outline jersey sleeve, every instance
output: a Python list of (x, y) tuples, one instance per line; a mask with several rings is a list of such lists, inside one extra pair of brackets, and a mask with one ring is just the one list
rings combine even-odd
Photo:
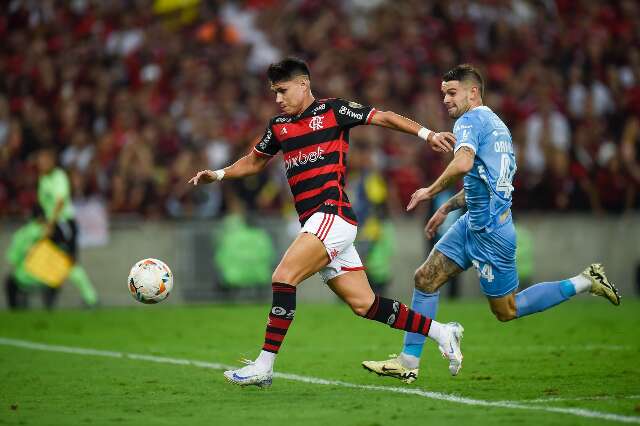
[(456, 123), (454, 127), (454, 135), (456, 139), (456, 143), (454, 147), (454, 153), (464, 146), (471, 148), (477, 154), (479, 142), (480, 124), (479, 122), (468, 117), (461, 117)]
[(277, 154), (280, 149), (280, 144), (276, 139), (273, 132), (272, 126), (272, 122), (270, 122), (265, 130), (263, 135), (255, 146), (253, 151), (257, 154), (262, 157), (272, 157)]
[(354, 102), (347, 101), (339, 98), (331, 99), (331, 104), (334, 110), (338, 125), (342, 127), (353, 127), (359, 125), (363, 125), (370, 124), (372, 118), (376, 114), (377, 110), (371, 106), (367, 106)]

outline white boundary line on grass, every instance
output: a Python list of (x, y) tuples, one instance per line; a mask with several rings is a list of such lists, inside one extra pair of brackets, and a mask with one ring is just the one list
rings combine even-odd
[[(475, 399), (437, 392), (433, 392), (403, 387), (393, 387), (370, 385), (364, 385), (285, 373), (275, 373), (273, 377), (289, 380), (319, 385), (325, 385), (419, 396), (431, 399), (456, 403), (465, 405), (528, 410), (574, 415), (580, 417), (607, 420), (624, 423), (631, 423), (640, 424), (640, 416), (627, 416), (576, 408), (568, 408), (533, 405), (527, 405), (521, 401), (492, 401)], [(33, 350), (115, 358), (147, 361), (168, 364), (187, 365), (217, 370), (225, 370), (234, 368), (227, 365), (194, 360), (182, 359), (130, 353), (46, 344), (22, 340), (0, 337), (0, 345), (9, 346)]]

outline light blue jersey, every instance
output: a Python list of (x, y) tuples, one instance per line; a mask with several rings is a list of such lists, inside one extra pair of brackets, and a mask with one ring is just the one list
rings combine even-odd
[(495, 113), (485, 106), (479, 106), (465, 113), (457, 120), (454, 126), (454, 134), (457, 140), (455, 150), (466, 145), (476, 153), (472, 169), (464, 178), (465, 197), (469, 215), (469, 223), (472, 230), (491, 229), (500, 215), (511, 206), (513, 188), (512, 183), (516, 168), (516, 164), (511, 135), (506, 125)]
[(474, 166), (464, 178), (465, 198), (468, 212), (461, 216), (437, 243), (435, 248), (465, 270), (472, 266), (477, 270), (483, 292), (490, 297), (501, 297), (514, 291), (519, 286), (515, 262), (515, 252), (516, 246), (515, 231), (509, 209), (511, 205), (513, 188), (512, 183), (516, 168), (515, 158), (510, 132), (501, 119), (486, 106), (479, 106), (465, 113), (455, 122), (454, 131), (456, 138), (455, 151), (465, 146), (471, 148), (475, 153)]

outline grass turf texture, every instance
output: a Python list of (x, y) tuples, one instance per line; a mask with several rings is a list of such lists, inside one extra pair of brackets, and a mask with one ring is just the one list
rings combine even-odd
[[(275, 367), (277, 371), (359, 384), (419, 389), (490, 401), (511, 400), (538, 406), (573, 407), (640, 418), (640, 301), (626, 299), (618, 309), (599, 299), (582, 298), (541, 314), (504, 324), (495, 321), (484, 301), (442, 302), (439, 319), (443, 321), (458, 320), (465, 326), (464, 367), (458, 377), (449, 376), (446, 360), (441, 359), (433, 343), (428, 342), (418, 381), (411, 385), (370, 373), (359, 367), (363, 359), (382, 359), (401, 348), (402, 332), (356, 317), (343, 305), (300, 305)], [(491, 407), (479, 407), (409, 395), (275, 379), (272, 389), (242, 388), (228, 384), (218, 370), (126, 359), (39, 351), (0, 345), (0, 424), (200, 424), (207, 425), (250, 424), (324, 425), (453, 424), (515, 424), (524, 425), (569, 424), (612, 424), (616, 422), (558, 413)], [(28, 340), (41, 343), (180, 358), (236, 365), (240, 357), (254, 358), (261, 346), (267, 311), (267, 306), (145, 306), (87, 311), (0, 313), (0, 337)], [(562, 398), (556, 401), (539, 402), (539, 398)]]

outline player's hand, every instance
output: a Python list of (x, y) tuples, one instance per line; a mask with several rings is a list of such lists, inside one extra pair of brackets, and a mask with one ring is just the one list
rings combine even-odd
[(200, 183), (209, 183), (213, 182), (217, 180), (217, 176), (213, 171), (209, 170), (200, 171), (193, 177), (187, 183), (192, 183), (195, 187)]
[(425, 234), (428, 239), (432, 239), (435, 235), (437, 230), (442, 224), (445, 220), (448, 215), (439, 208), (430, 219), (425, 227)]
[(420, 188), (413, 193), (410, 201), (405, 210), (409, 211), (413, 209), (421, 202), (427, 200), (431, 198), (430, 192), (428, 188)]
[(437, 133), (433, 132), (435, 133), (431, 133), (428, 139), (428, 143), (434, 151), (439, 152), (451, 152), (455, 144), (455, 137), (452, 133), (448, 132), (441, 132)]

